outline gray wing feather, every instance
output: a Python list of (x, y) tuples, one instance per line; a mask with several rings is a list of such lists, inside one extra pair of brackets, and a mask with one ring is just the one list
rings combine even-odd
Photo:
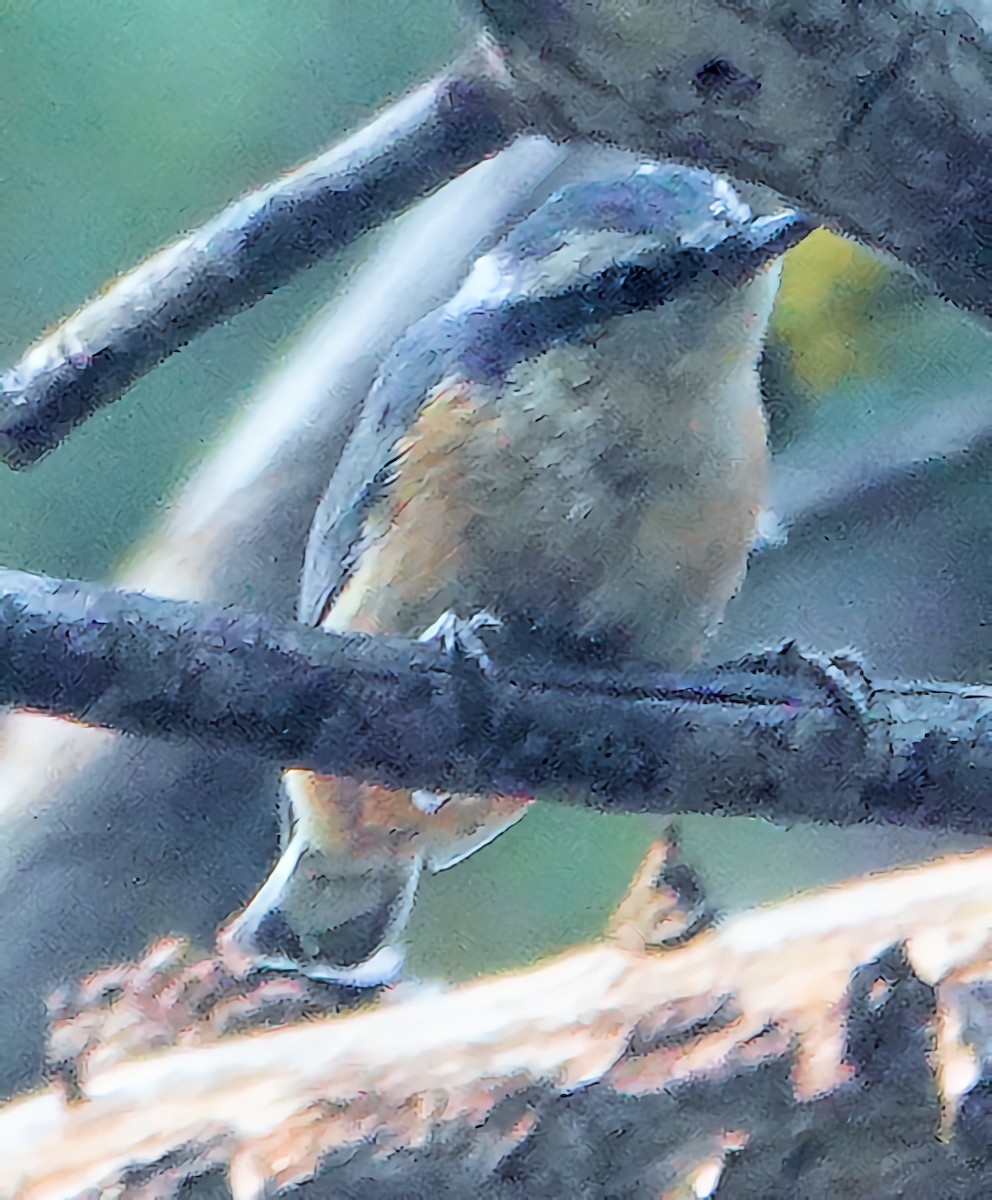
[(446, 310), (439, 308), (416, 323), (389, 354), (367, 396), (358, 421), (344, 449), (311, 525), (304, 563), (298, 607), (298, 619), (309, 625), (317, 625), (330, 602), (341, 592), (355, 564), (355, 552), (361, 540), (364, 521), (371, 507), (388, 487), (392, 477), (391, 458), (395, 444), (413, 422), (437, 385), (457, 366), (456, 337), (457, 325)]

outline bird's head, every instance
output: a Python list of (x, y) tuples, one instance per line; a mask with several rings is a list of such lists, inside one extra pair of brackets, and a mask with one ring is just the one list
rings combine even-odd
[(484, 377), (501, 377), (512, 365), (556, 345), (581, 338), (623, 315), (659, 308), (678, 313), (686, 344), (713, 337), (721, 322), (718, 308), (730, 311), (736, 324), (743, 294), (759, 276), (764, 278), (757, 307), (763, 328), (776, 287), (775, 273), (764, 270), (814, 228), (810, 221), (792, 208), (757, 216), (727, 181), (706, 171), (673, 163), (645, 162), (630, 170), (563, 187), (512, 229), (494, 249), (479, 258), (446, 310), (448, 320), (460, 329), (458, 338), (462, 360)]
[(460, 292), (460, 304), (486, 306), (554, 294), (619, 266), (657, 260), (660, 254), (696, 251), (706, 255), (733, 238), (751, 247), (768, 244), (768, 260), (784, 249), (773, 240), (800, 220), (793, 210), (784, 210), (769, 217), (756, 217), (728, 181), (703, 170), (672, 163), (645, 162), (630, 171), (564, 186), (521, 222), (489, 253), (478, 259)]

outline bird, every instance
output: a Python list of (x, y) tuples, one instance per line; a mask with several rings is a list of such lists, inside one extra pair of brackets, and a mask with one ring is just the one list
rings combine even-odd
[[(299, 596), (298, 618), (327, 630), (441, 639), (488, 664), (481, 631), (498, 623), (500, 651), (622, 669), (624, 662), (647, 660), (675, 672), (696, 661), (745, 574), (769, 464), (758, 367), (783, 253), (813, 227), (791, 207), (756, 215), (728, 181), (699, 168), (645, 160), (560, 189), (476, 259), (454, 296), (412, 326), (383, 360), (310, 529)], [(402, 938), (423, 867), (437, 872), (459, 863), (522, 818), (530, 802), (523, 796), (473, 796), (397, 788), (292, 769), (283, 776), (288, 813), (281, 854), (259, 892), (218, 936), (222, 952), (237, 963), (294, 970), (351, 989), (382, 987), (403, 972)]]

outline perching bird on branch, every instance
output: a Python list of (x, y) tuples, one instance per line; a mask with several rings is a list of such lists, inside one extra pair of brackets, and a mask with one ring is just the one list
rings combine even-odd
[[(590, 660), (608, 669), (634, 655), (675, 671), (694, 661), (743, 577), (766, 476), (767, 450), (757, 364), (778, 281), (777, 257), (810, 230), (792, 210), (756, 217), (727, 183), (699, 170), (647, 162), (628, 173), (564, 188), (518, 225), (476, 264), (452, 300), (413, 326), (383, 365), (313, 523), (302, 580), (299, 617), (328, 629), (416, 636), (431, 627), (460, 630), (463, 646), (475, 640), (465, 619), (486, 611), (499, 620), (501, 653)], [(291, 967), (346, 984), (375, 985), (394, 975), (402, 958), (393, 944), (408, 918), (421, 866), (438, 871), (463, 859), (521, 818), (529, 800), (518, 796), (480, 797), (389, 790), (372, 783), (293, 770), (284, 777), (293, 817), (281, 858), (254, 900), (221, 934), (221, 945), (235, 960)]]

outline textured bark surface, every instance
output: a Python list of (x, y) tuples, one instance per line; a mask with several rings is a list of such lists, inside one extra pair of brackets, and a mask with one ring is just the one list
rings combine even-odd
[(315, 630), (230, 607), (222, 609), (13, 572), (0, 572), (0, 701), (49, 711), (134, 734), (174, 738), (288, 767), (372, 779), (383, 784), (473, 794), (526, 794), (616, 811), (716, 813), (851, 824), (873, 819), (976, 833), (989, 831), (989, 785), (992, 768), (992, 690), (978, 686), (880, 684), (844, 657), (825, 662), (803, 655), (792, 645), (682, 678), (631, 663), (628, 674), (500, 661), (497, 635), (492, 640), (493, 673), (432, 643)]
[[(666, 844), (654, 845), (601, 941), (524, 970), (451, 988), (406, 984), (373, 1008), (243, 1035), (223, 1034), (279, 1003), (302, 1002), (292, 980), (270, 981), (253, 995), (236, 995), (218, 962), (187, 963), (181, 946), (161, 946), (143, 962), (89, 983), (81, 1013), (55, 1027), (62, 1083), (0, 1108), (0, 1193), (26, 1200), (84, 1195), (99, 1187), (127, 1197), (189, 1195), (191, 1187), (212, 1187), (241, 1200), (303, 1185), (303, 1196), (418, 1196), (435, 1186), (455, 1195), (703, 1196), (706, 1179), (724, 1196), (886, 1194), (978, 1195), (992, 1183), (984, 1148), (990, 922), (992, 915), (989, 851), (959, 856), (801, 896), (711, 925), (697, 920), (699, 892)], [(77, 1068), (67, 1093), (67, 1061)]]

